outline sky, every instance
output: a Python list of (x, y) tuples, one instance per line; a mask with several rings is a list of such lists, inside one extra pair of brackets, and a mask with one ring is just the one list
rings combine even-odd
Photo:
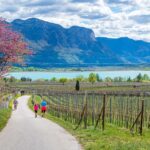
[(110, 38), (127, 37), (132, 38), (138, 40), (144, 40), (150, 42), (150, 0), (0, 0), (0, 17), (4, 17), (7, 21), (11, 21), (17, 19), (38, 18), (50, 22), (57, 23), (67, 28), (74, 25), (90, 28), (94, 31), (96, 36), (103, 37), (112, 37)]

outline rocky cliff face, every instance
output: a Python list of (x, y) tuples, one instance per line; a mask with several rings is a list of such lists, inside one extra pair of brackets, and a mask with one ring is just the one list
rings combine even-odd
[(11, 24), (13, 29), (21, 33), (29, 44), (33, 51), (35, 55), (27, 57), (27, 65), (37, 67), (64, 67), (75, 66), (79, 67), (88, 66), (115, 65), (119, 65), (129, 63), (135, 63), (139, 62), (146, 63), (150, 62), (150, 44), (142, 41), (136, 41), (126, 38), (115, 39), (103, 38), (96, 38), (93, 31), (90, 29), (77, 26), (72, 27), (67, 29), (59, 25), (43, 21), (35, 18), (24, 20), (18, 20), (20, 19), (14, 20)]

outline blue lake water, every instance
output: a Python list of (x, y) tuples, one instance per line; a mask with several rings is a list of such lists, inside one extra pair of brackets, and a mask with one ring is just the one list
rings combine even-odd
[(72, 79), (73, 78), (74, 78), (80, 75), (84, 76), (85, 78), (88, 77), (91, 72), (99, 74), (100, 78), (105, 79), (103, 78), (110, 77), (112, 78), (120, 76), (126, 78), (130, 77), (133, 78), (135, 78), (140, 72), (143, 76), (143, 74), (146, 74), (150, 76), (150, 71), (143, 71), (137, 70), (139, 71), (135, 70), (137, 71), (88, 71), (78, 72), (80, 71), (76, 72), (13, 72), (8, 74), (9, 77), (12, 76), (18, 79), (20, 79), (22, 77), (27, 77), (33, 79), (31, 80), (44, 79), (50, 79), (54, 77), (56, 77), (58, 79), (63, 77)]

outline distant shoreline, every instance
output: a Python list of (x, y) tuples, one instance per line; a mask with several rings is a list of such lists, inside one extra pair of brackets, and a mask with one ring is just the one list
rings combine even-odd
[(12, 72), (72, 72), (93, 71), (93, 72), (96, 71), (139, 71), (137, 70), (144, 71), (150, 71), (150, 66), (148, 67), (123, 67), (113, 66), (111, 67), (87, 67), (83, 68), (85, 67), (81, 68), (45, 68), (47, 69), (42, 68), (26, 67), (14, 67), (9, 71)]

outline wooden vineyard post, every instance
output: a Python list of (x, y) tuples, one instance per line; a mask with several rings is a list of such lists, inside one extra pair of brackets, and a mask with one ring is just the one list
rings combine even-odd
[(75, 104), (75, 113), (74, 111), (75, 115), (75, 123), (77, 123), (78, 117), (78, 111), (77, 113), (78, 109), (78, 91), (75, 96), (74, 94)]
[(124, 115), (123, 117), (124, 111), (124, 102), (123, 104), (124, 100), (123, 98), (121, 101), (121, 126), (123, 126), (124, 120)]
[(102, 120), (102, 130), (106, 129), (105, 128), (105, 111), (106, 99), (106, 95), (104, 95), (103, 102), (103, 107)]
[(96, 120), (95, 129), (96, 129), (100, 120), (101, 116), (102, 116), (102, 130), (106, 129), (105, 128), (105, 114), (106, 100), (106, 95), (104, 95), (103, 100), (103, 105), (101, 110), (99, 114), (98, 115), (98, 119)]
[(130, 109), (130, 124), (132, 124), (132, 110), (133, 112), (132, 107), (132, 98), (130, 101), (130, 106), (131, 104)]
[(144, 100), (142, 100), (142, 103), (141, 110), (134, 122), (130, 130), (133, 135), (133, 130), (136, 123), (138, 123), (138, 119), (140, 118), (140, 124), (139, 131), (140, 135), (142, 135), (143, 127), (143, 122), (144, 108)]
[[(139, 111), (139, 104), (140, 100), (138, 96), (137, 105), (137, 114)], [(136, 123), (136, 132), (138, 129), (138, 123)]]
[(85, 98), (85, 106), (84, 119), (84, 127), (86, 130), (87, 126), (87, 98)]
[(143, 120), (144, 108), (144, 100), (142, 100), (142, 106), (141, 111), (141, 115), (140, 128), (140, 132), (139, 130), (141, 136), (142, 134), (143, 124)]
[(94, 94), (92, 94), (92, 99), (91, 97), (92, 103), (92, 125), (94, 125), (94, 117), (95, 119), (94, 113), (95, 115), (94, 108), (95, 110), (94, 105)]
[(126, 106), (127, 104), (126, 109), (126, 117), (125, 115), (126, 121), (126, 128), (128, 128), (128, 122), (129, 118), (128, 109), (128, 97), (127, 99), (127, 103)]
[[(87, 96), (87, 92), (85, 92), (84, 101), (84, 105), (83, 110), (82, 110), (80, 119), (78, 123), (78, 124), (74, 130), (75, 130), (79, 127), (82, 122), (84, 116), (84, 126), (87, 127)], [(85, 117), (86, 116), (86, 119)], [(86, 121), (86, 122), (85, 123), (85, 121)], [(85, 114), (86, 114), (86, 115), (85, 115)]]
[(112, 123), (112, 98), (110, 96), (110, 123)]

